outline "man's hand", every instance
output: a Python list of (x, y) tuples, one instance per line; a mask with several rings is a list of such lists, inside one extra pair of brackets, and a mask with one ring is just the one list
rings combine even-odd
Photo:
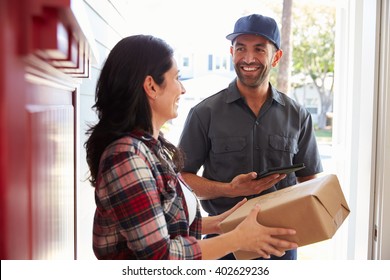
[(256, 172), (249, 172), (251, 173), (237, 175), (230, 183), (230, 189), (228, 193), (228, 197), (248, 196), (258, 194), (270, 188), (281, 180), (287, 176), (284, 174), (275, 174), (256, 180), (257, 175)]

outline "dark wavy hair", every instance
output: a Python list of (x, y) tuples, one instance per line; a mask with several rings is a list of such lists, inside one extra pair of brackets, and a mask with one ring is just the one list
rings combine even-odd
[[(88, 138), (84, 145), (86, 149), (86, 157), (90, 172), (89, 180), (95, 187), (98, 171), (100, 158), (106, 147), (115, 140), (135, 130), (140, 130), (152, 134), (153, 132), (151, 109), (143, 85), (145, 79), (149, 74), (157, 84), (162, 85), (164, 81), (164, 75), (172, 66), (173, 50), (164, 40), (148, 35), (133, 35), (125, 38), (118, 42), (111, 51), (106, 60), (97, 83), (95, 95), (95, 103), (92, 108), (96, 110), (99, 120), (97, 124), (90, 127), (87, 132)], [(160, 132), (160, 139), (164, 148), (170, 155), (178, 171), (183, 167), (183, 156), (181, 151), (163, 137)]]

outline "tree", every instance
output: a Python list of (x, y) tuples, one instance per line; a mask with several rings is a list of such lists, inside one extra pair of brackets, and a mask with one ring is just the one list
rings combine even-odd
[(334, 69), (334, 53), (335, 31), (335, 11), (334, 7), (326, 6), (316, 6), (316, 11), (312, 11), (312, 6), (304, 6), (295, 10), (294, 19), (295, 24), (293, 30), (293, 50), (293, 75), (302, 74), (306, 77), (310, 77), (319, 94), (321, 105), (321, 110), (319, 114), (318, 125), (319, 130), (325, 128), (326, 124), (326, 114), (332, 109), (333, 99)]
[(281, 60), (279, 63), (279, 67), (277, 79), (277, 88), (282, 92), (288, 94), (290, 90), (291, 62), (291, 57), (292, 47), (290, 39), (292, 34), (291, 28), (292, 22), (292, 12), (293, 0), (283, 0), (282, 22), (281, 33), (281, 48), (283, 51), (283, 55)]

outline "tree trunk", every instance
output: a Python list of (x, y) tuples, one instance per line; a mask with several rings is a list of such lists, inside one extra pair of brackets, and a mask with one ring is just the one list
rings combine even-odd
[(283, 54), (282, 58), (279, 63), (279, 68), (277, 80), (277, 87), (279, 91), (289, 94), (290, 88), (290, 81), (291, 71), (290, 69), (291, 63), (292, 45), (290, 41), (292, 30), (291, 26), (292, 24), (292, 4), (293, 0), (283, 0), (282, 26), (281, 31), (281, 49), (283, 50)]

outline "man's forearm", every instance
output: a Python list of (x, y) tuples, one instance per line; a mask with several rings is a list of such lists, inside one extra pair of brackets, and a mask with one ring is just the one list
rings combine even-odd
[(184, 179), (189, 186), (193, 189), (198, 198), (202, 200), (218, 198), (219, 197), (231, 197), (230, 191), (231, 189), (230, 183), (226, 183), (209, 180), (192, 173), (182, 172), (181, 174)]

